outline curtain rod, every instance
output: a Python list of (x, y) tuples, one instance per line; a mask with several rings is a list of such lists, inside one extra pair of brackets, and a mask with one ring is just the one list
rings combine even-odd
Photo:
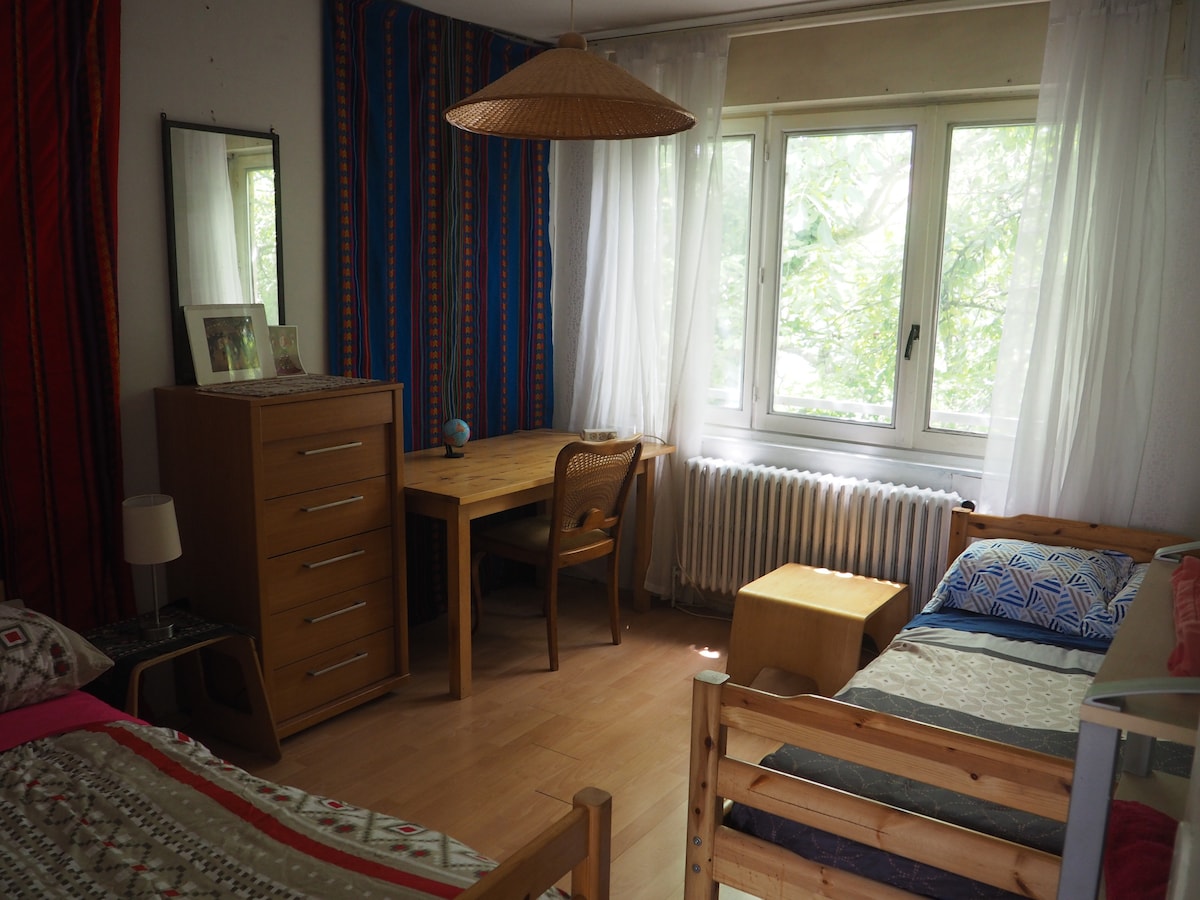
[(653, 25), (595, 32), (586, 34), (588, 42), (602, 43), (606, 41), (678, 31), (697, 31), (717, 29), (727, 29), (733, 37), (745, 36), (806, 28), (891, 18), (1011, 6), (1043, 4), (1050, 0), (894, 0), (882, 3), (859, 0), (811, 0), (775, 8), (769, 15), (746, 19), (745, 14), (731, 13), (660, 23)]

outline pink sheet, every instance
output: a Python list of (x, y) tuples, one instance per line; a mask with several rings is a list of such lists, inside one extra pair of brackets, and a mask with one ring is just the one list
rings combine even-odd
[(124, 720), (137, 722), (141, 721), (113, 707), (94, 696), (82, 691), (74, 691), (62, 697), (0, 713), (0, 753), (26, 742), (62, 733), (90, 724)]

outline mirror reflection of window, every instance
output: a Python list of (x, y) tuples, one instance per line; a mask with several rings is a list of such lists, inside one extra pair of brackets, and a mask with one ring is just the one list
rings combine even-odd
[(184, 305), (244, 302), (238, 265), (234, 209), (226, 159), (225, 136), (219, 133), (179, 129), (173, 133), (173, 155), (178, 161), (175, 170), (175, 221), (177, 245), (180, 249), (177, 260), (179, 275), (179, 303)]
[(229, 135), (229, 180), (233, 202), (239, 270), (243, 294), (248, 301), (265, 305), (269, 324), (279, 324), (278, 307), (277, 248), (274, 165), (271, 147), (260, 140)]

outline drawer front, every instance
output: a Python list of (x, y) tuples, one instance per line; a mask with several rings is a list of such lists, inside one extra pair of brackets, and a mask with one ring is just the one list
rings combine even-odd
[(326, 542), (337, 538), (386, 527), (391, 521), (390, 479), (384, 475), (370, 479), (281, 497), (266, 502), (264, 512), (267, 555), (273, 556)]
[(396, 670), (394, 632), (389, 629), (366, 636), (276, 670), (274, 674), (274, 692), (271, 698), (272, 712), (278, 722), (288, 719), (395, 674)]
[(269, 499), (323, 487), (351, 482), (388, 473), (388, 434), (386, 425), (315, 434), (263, 444), (263, 474), (264, 496)]
[(296, 607), (318, 599), (387, 578), (392, 577), (392, 532), (389, 527), (267, 559), (265, 566), (267, 609), (272, 614)]
[(380, 630), (391, 629), (394, 623), (393, 580), (387, 579), (366, 586), (330, 596), (274, 615), (271, 622), (270, 666), (281, 667)]
[(262, 439), (264, 443), (375, 425), (383, 425), (392, 422), (392, 391), (384, 391), (266, 406), (262, 408), (260, 419)]

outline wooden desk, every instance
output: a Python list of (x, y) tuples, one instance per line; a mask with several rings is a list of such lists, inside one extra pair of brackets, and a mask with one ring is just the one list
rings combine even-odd
[(1176, 564), (1163, 560), (1154, 560), (1081, 706), (1079, 738), (1059, 886), (1059, 899), (1097, 897), (1109, 811), (1115, 779), (1120, 734), (1128, 732), (1122, 767), (1131, 775), (1149, 775), (1154, 739), (1159, 739), (1196, 746), (1200, 705), (1200, 679), (1170, 676), (1166, 663), (1175, 642), (1171, 578)]
[[(404, 465), (406, 510), (446, 521), (447, 531), (447, 586), (450, 654), (450, 693), (457, 700), (472, 694), (470, 615), (470, 524), (473, 519), (552, 498), (555, 463), (560, 448), (579, 437), (572, 433), (539, 430), (517, 432), (467, 443), (462, 458), (448, 458), (441, 447), (406, 453)], [(653, 521), (654, 475), (656, 458), (672, 453), (675, 447), (646, 441), (636, 473), (635, 537), (632, 579), (635, 610), (646, 611), (650, 606), (650, 596), (644, 584), (649, 562)]]

